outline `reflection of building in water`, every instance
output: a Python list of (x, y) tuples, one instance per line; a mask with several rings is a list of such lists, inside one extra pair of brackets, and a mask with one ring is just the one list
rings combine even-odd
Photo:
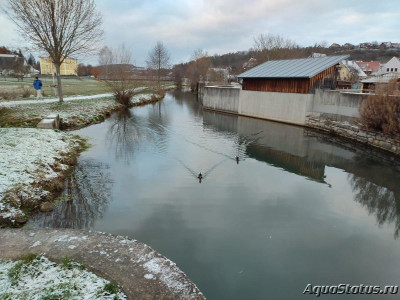
[(27, 227), (40, 228), (63, 228), (86, 229), (92, 228), (96, 220), (102, 218), (103, 214), (107, 207), (111, 199), (111, 192), (112, 181), (106, 165), (92, 161), (80, 161), (71, 175), (65, 182), (65, 189), (59, 199), (60, 201), (51, 213), (40, 213), (32, 218), (27, 225)]
[[(354, 200), (363, 205), (369, 212), (375, 216), (379, 224), (390, 223), (394, 224), (396, 238), (400, 233), (400, 162), (382, 153), (377, 158), (376, 151), (346, 141), (341, 139), (332, 141), (332, 137), (300, 127), (262, 120), (213, 112), (203, 111), (204, 127), (217, 132), (236, 132), (241, 139), (246, 140), (244, 154), (257, 160), (266, 162), (276, 167), (281, 168), (289, 172), (310, 178), (319, 182), (324, 182), (324, 175), (326, 167), (331, 167), (343, 170), (349, 174), (349, 181), (354, 193)], [(381, 168), (386, 164), (388, 168)]]
[(395, 237), (398, 237), (400, 232), (400, 195), (396, 188), (394, 192), (385, 187), (380, 186), (369, 181), (365, 178), (353, 174), (349, 174), (349, 178), (353, 191), (356, 193), (355, 200), (367, 208), (368, 212), (376, 216), (377, 221), (381, 226), (385, 223), (393, 223), (395, 226)]
[(316, 163), (309, 161), (305, 158), (297, 156), (291, 154), (267, 148), (268, 147), (252, 144), (247, 146), (246, 154), (250, 157), (258, 160), (266, 162), (276, 167), (281, 168), (289, 172), (309, 178), (315, 180), (319, 182), (324, 182), (324, 176), (325, 166), (322, 164)]

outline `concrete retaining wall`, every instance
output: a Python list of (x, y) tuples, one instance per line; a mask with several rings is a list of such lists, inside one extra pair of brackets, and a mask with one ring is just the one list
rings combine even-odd
[(229, 87), (209, 86), (204, 88), (203, 106), (208, 109), (223, 111), (236, 114), (289, 123), (302, 125), (306, 124), (307, 116), (319, 117), (339, 121), (352, 121), (360, 117), (359, 108), (368, 95), (357, 93), (352, 93), (340, 91), (322, 90), (316, 90), (315, 94), (280, 93), (268, 92), (262, 92), (242, 90), (235, 87)]
[(242, 115), (266, 119), (294, 124), (305, 125), (306, 116), (308, 111), (310, 111), (312, 106), (313, 94), (307, 94), (283, 93), (250, 91), (245, 90), (241, 90), (240, 93), (239, 110), (239, 114)]
[(240, 88), (224, 87), (214, 87), (210, 86), (208, 87), (204, 87), (203, 106), (210, 109), (228, 112), (233, 113), (238, 113), (239, 104)]
[(317, 113), (321, 117), (328, 119), (340, 121), (351, 121), (355, 119), (360, 117), (359, 108), (365, 99), (366, 99), (367, 95), (358, 93), (353, 93), (337, 91), (327, 90), (322, 90), (318, 89), (315, 93), (313, 100), (313, 105), (311, 111), (313, 114)]

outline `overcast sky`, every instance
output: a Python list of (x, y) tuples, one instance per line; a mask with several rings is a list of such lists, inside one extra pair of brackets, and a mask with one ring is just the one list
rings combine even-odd
[[(262, 33), (278, 34), (296, 41), (301, 47), (324, 41), (330, 44), (334, 42), (341, 44), (348, 42), (355, 44), (367, 41), (385, 41), (400, 42), (400, 0), (245, 0), (111, 0), (95, 0), (104, 20), (104, 44), (115, 47), (122, 43), (131, 47), (136, 64), (144, 66), (149, 51), (157, 41), (162, 41), (170, 52), (172, 64), (188, 61), (195, 49), (204, 49), (210, 54), (220, 54), (242, 50), (248, 50), (252, 45), (255, 36)], [(14, 48), (26, 45), (19, 37), (15, 27), (4, 14), (0, 12), (0, 44)], [(97, 57), (81, 57), (81, 62), (97, 63)], [(0, 0), (0, 6), (4, 7), (7, 0)]]

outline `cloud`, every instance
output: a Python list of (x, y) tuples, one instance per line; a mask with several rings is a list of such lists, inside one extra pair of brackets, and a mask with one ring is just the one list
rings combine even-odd
[[(248, 49), (252, 46), (254, 36), (263, 33), (275, 33), (294, 40), (302, 46), (310, 45), (322, 41), (342, 43), (357, 43), (367, 41), (400, 41), (398, 30), (400, 26), (400, 4), (398, 0), (381, 1), (378, 6), (375, 0), (299, 0), (201, 0), (197, 1), (181, 0), (151, 0), (143, 1), (121, 0), (96, 0), (99, 9), (103, 14), (105, 34), (104, 44), (115, 47), (122, 43), (131, 48), (138, 65), (144, 65), (149, 51), (158, 40), (163, 41), (171, 53), (172, 63), (178, 63), (189, 59), (194, 50), (201, 48), (212, 54), (229, 52)], [(4, 43), (12, 42), (10, 22), (0, 15), (0, 39)], [(90, 61), (95, 64), (98, 60), (93, 56)], [(0, 0), (1, 4), (6, 0)]]

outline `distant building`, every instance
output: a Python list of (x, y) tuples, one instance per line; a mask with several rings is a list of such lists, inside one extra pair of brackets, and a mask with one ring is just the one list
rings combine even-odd
[(243, 64), (243, 68), (244, 70), (248, 70), (256, 66), (257, 64), (257, 59), (253, 58), (250, 58), (249, 61), (248, 61)]
[(38, 71), (33, 68), (34, 67), (28, 65), (25, 58), (15, 54), (0, 54), (0, 75), (6, 76), (11, 75), (16, 75), (13, 73), (21, 71), (24, 67), (24, 73), (23, 71), (24, 76), (30, 76), (38, 73)]
[(317, 57), (325, 57), (328, 55), (321, 53), (316, 53), (314, 51), (310, 57), (316, 58)]
[[(78, 63), (77, 59), (71, 58), (66, 58), (62, 64), (61, 63), (60, 71), (60, 75), (63, 76), (77, 76)], [(56, 68), (50, 57), (40, 57), (40, 64), (41, 74), (44, 75), (56, 75)]]
[(359, 46), (360, 49), (375, 49), (379, 48), (379, 44), (375, 43), (377, 42), (372, 43), (367, 42), (363, 43), (360, 43)]
[(341, 47), (340, 44), (334, 43), (333, 42), (329, 48), (337, 48)]
[(361, 88), (363, 92), (370, 92), (375, 90), (376, 89), (376, 85), (384, 85), (390, 83), (388, 82), (395, 79), (395, 80), (400, 83), (400, 73), (396, 74), (397, 73), (392, 73), (390, 74), (386, 74), (379, 76), (375, 76), (361, 81), (362, 86)]
[(368, 62), (364, 62), (360, 61), (355, 63), (362, 69), (362, 70), (365, 74), (370, 75), (376, 75), (380, 68), (380, 63), (375, 61)]
[(377, 75), (380, 75), (394, 73), (400, 73), (400, 59), (396, 57), (394, 57), (391, 59), (386, 63), (382, 65), (380, 69), (377, 73)]
[(11, 74), (13, 69), (17, 66), (15, 65), (24, 65), (24, 58), (17, 55), (11, 54), (0, 54), (0, 74), (5, 75)]
[(338, 80), (345, 81), (353, 81), (354, 77), (356, 76), (360, 79), (366, 78), (367, 76), (363, 70), (361, 69), (357, 63), (349, 60), (344, 60), (340, 62), (338, 69)]
[(344, 56), (333, 56), (310, 58), (269, 61), (238, 75), (238, 79), (242, 79), (242, 90), (269, 92), (310, 94), (314, 92), (316, 88), (336, 89), (337, 81), (337, 68), (340, 62), (350, 57), (346, 55)]
[(353, 49), (354, 47), (354, 45), (350, 43), (345, 43), (343, 46), (344, 48), (349, 49)]
[(383, 49), (400, 49), (400, 43), (384, 42), (382, 43), (381, 43), (379, 47)]

